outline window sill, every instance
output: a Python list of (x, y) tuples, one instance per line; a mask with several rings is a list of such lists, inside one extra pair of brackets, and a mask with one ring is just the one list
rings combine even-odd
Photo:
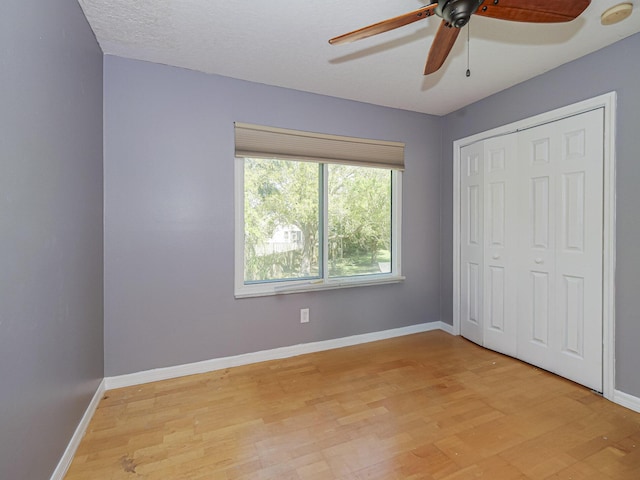
[(339, 279), (326, 281), (322, 280), (314, 280), (290, 284), (276, 285), (271, 285), (266, 288), (262, 285), (254, 289), (250, 287), (235, 292), (235, 299), (278, 295), (282, 295), (348, 288), (400, 283), (405, 280), (405, 276), (382, 276), (384, 277), (349, 279)]

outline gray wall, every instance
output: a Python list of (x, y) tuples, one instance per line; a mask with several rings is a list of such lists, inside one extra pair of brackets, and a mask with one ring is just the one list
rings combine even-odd
[(102, 54), (76, 0), (3, 0), (0, 10), (0, 478), (36, 480), (50, 478), (103, 375), (102, 220)]
[[(382, 330), (439, 320), (439, 204), (440, 118), (257, 84), (138, 61), (105, 56), (105, 372), (107, 376)], [(234, 206), (233, 201), (234, 121), (406, 142), (407, 173), (404, 178), (403, 256), (406, 281), (400, 284), (258, 298), (234, 299)], [(299, 308), (310, 307), (310, 324), (299, 324)]]
[[(76, 0), (5, 0), (0, 18), (0, 340), (0, 478), (19, 479), (49, 478), (104, 373), (112, 375), (440, 320), (451, 321), (452, 140), (613, 90), (619, 94), (617, 145), (618, 180), (616, 308), (617, 389), (640, 397), (640, 379), (635, 370), (640, 361), (637, 286), (640, 282), (640, 221), (637, 216), (640, 138), (638, 128), (640, 63), (632, 61), (640, 50), (640, 34), (477, 103), (441, 119), (427, 116), (113, 57), (105, 57), (105, 164), (104, 309), (103, 304), (102, 54)], [(404, 187), (403, 264), (407, 279), (403, 284), (240, 300), (233, 299), (233, 121), (239, 121), (407, 142), (407, 169)], [(311, 307), (311, 324), (301, 325), (298, 321), (300, 307)], [(103, 311), (105, 316), (103, 366)]]
[(640, 296), (637, 289), (640, 284), (640, 256), (637, 249), (640, 244), (640, 190), (637, 185), (640, 177), (640, 91), (638, 83), (640, 79), (640, 33), (611, 46), (553, 70), (446, 116), (443, 120), (443, 159), (441, 175), (443, 188), (440, 202), (442, 207), (441, 252), (442, 319), (451, 322), (452, 315), (452, 141), (461, 138), (614, 90), (618, 93), (616, 150), (617, 170), (617, 199), (616, 326), (616, 389), (640, 397), (640, 376), (637, 369), (640, 364)]

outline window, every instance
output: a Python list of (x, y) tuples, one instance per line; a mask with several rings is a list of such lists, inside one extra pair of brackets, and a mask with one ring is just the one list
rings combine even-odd
[[(235, 297), (266, 295), (394, 282), (400, 281), (401, 179), (403, 164), (403, 144), (323, 135), (236, 123), (236, 224)], [(375, 145), (380, 145), (382, 153), (376, 151)]]

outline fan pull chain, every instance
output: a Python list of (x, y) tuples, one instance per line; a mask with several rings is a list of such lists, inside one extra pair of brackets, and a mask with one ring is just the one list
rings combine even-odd
[(467, 64), (466, 77), (470, 77), (471, 73), (469, 66), (470, 60), (470, 21), (467, 25)]

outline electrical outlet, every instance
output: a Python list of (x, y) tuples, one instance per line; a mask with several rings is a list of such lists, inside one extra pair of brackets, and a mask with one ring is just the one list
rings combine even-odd
[(309, 308), (304, 308), (300, 310), (300, 323), (308, 323), (309, 321)]

